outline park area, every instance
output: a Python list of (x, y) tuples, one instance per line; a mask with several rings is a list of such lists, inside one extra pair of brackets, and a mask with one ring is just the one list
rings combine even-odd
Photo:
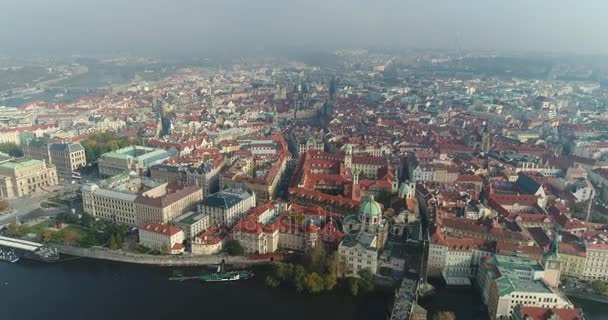
[(9, 236), (37, 241), (43, 243), (56, 243), (60, 244), (87, 248), (95, 246), (107, 246), (113, 249), (120, 249), (125, 239), (128, 230), (126, 226), (118, 225), (101, 221), (95, 221), (89, 214), (79, 215), (71, 213), (67, 213), (59, 215), (55, 218), (41, 218), (21, 224), (11, 223), (8, 227), (7, 232)]

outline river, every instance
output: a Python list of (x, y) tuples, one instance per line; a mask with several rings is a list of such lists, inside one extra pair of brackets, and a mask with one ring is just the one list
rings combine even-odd
[[(167, 279), (177, 270), (188, 273), (191, 269), (166, 268), (125, 264), (81, 259), (52, 263), (44, 263), (22, 260), (15, 264), (0, 263), (0, 320), (28, 320), (33, 319), (60, 320), (94, 320), (183, 319), (194, 318), (217, 319), (230, 319), (349, 320), (385, 319), (391, 303), (390, 294), (380, 293), (354, 298), (342, 290), (318, 296), (300, 294), (291, 289), (272, 289), (263, 285), (263, 275), (252, 280), (227, 283), (202, 283), (195, 281), (174, 282)], [(438, 310), (454, 310), (458, 319), (475, 320), (487, 320), (488, 316), (477, 292), (469, 288), (462, 289), (440, 287), (432, 297), (422, 298), (419, 303), (431, 313)], [(582, 308), (588, 320), (606, 319), (605, 304), (577, 299), (572, 299), (576, 306)]]
[(32, 319), (67, 320), (177, 319), (260, 319), (319, 320), (386, 319), (390, 298), (385, 292), (354, 298), (342, 291), (315, 296), (300, 294), (288, 288), (274, 289), (264, 286), (262, 276), (246, 281), (226, 283), (201, 283), (197, 281), (174, 282), (167, 279), (177, 269), (134, 265), (79, 259), (54, 263), (43, 263), (22, 260), (15, 264), (0, 263), (0, 320), (28, 320)]

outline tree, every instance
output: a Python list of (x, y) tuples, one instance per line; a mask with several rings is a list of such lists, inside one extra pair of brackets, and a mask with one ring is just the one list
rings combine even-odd
[(433, 320), (455, 320), (456, 318), (454, 312), (450, 311), (440, 311), (436, 313), (435, 313), (433, 317)]
[(65, 245), (73, 245), (79, 241), (80, 240), (80, 236), (78, 232), (71, 230), (67, 230), (63, 235), (63, 240)]
[(347, 283), (349, 290), (352, 296), (357, 296), (359, 292), (359, 279), (353, 277), (349, 277), (351, 278), (348, 278)]
[(331, 275), (337, 276), (338, 271), (339, 257), (337, 252), (335, 251), (330, 255), (325, 257), (325, 271), (329, 274), (333, 274)]
[(118, 250), (121, 246), (116, 238), (116, 236), (117, 235), (113, 234), (110, 236), (109, 245), (110, 249), (114, 250)]
[(41, 238), (42, 242), (46, 243), (50, 241), (54, 238), (57, 233), (57, 232), (53, 230), (47, 229), (42, 233)]
[(226, 250), (230, 255), (237, 256), (245, 254), (245, 250), (242, 246), (238, 240), (229, 240), (226, 246)]
[(93, 219), (92, 215), (91, 215), (87, 213), (83, 213), (81, 217), (81, 224), (85, 227), (90, 228), (92, 225), (94, 220)]
[(9, 234), (9, 235), (18, 237), (22, 235), (23, 231), (23, 227), (19, 224), (15, 223), (12, 223), (7, 226)]
[(326, 253), (322, 245), (317, 245), (306, 253), (304, 257), (304, 265), (307, 270), (315, 272), (321, 273), (325, 272), (325, 265)]
[(304, 290), (304, 279), (306, 276), (306, 271), (304, 267), (300, 265), (296, 265), (294, 268), (293, 275), (293, 281), (297, 291), (300, 292)]
[(13, 143), (0, 143), (0, 152), (6, 153), (12, 157), (21, 157), (23, 156), (23, 152), (21, 148), (15, 144)]
[(332, 290), (337, 284), (337, 279), (336, 275), (332, 273), (327, 273), (329, 274), (325, 274), (323, 278), (323, 282), (325, 290)]
[(8, 209), (10, 206), (10, 204), (8, 200), (4, 199), (3, 199), (1, 200), (0, 201), (0, 211), (2, 211)]
[(313, 272), (308, 274), (304, 277), (303, 283), (304, 289), (308, 292), (313, 294), (317, 294), (324, 290), (324, 281), (322, 277), (317, 273)]
[(374, 288), (373, 275), (370, 270), (366, 268), (367, 269), (363, 269), (358, 272), (358, 276), (360, 277), (360, 281), (359, 286), (361, 290), (365, 292), (369, 292), (373, 290)]
[(268, 275), (265, 279), (264, 281), (267, 286), (274, 288), (278, 287), (280, 283), (279, 280), (278, 280), (272, 276)]
[(107, 148), (111, 151), (114, 151), (120, 149), (120, 147), (119, 142), (114, 140), (115, 141), (111, 141), (107, 144)]
[(605, 282), (601, 280), (594, 280), (591, 284), (593, 291), (599, 294), (604, 294), (608, 293), (608, 284)]
[(388, 190), (386, 189), (382, 189), (379, 193), (376, 201), (384, 205), (386, 209), (387, 208), (390, 208), (390, 201), (392, 197), (392, 193)]
[(275, 276), (279, 281), (283, 282), (289, 280), (293, 278), (293, 273), (294, 269), (293, 265), (286, 263), (281, 262), (277, 262), (275, 263), (274, 264), (274, 270)]
[(127, 232), (128, 229), (125, 225), (109, 224), (106, 228), (104, 235), (106, 235), (106, 238), (102, 238), (100, 242), (105, 243), (109, 243), (110, 246), (111, 244), (111, 240), (112, 236), (116, 239), (114, 240), (116, 244), (115, 246), (117, 249), (121, 247), (124, 242)]

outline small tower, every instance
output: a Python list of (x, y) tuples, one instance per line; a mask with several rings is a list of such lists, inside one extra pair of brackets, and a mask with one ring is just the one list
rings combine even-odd
[(305, 241), (305, 250), (309, 250), (316, 247), (318, 243), (318, 227), (311, 222), (306, 226)]

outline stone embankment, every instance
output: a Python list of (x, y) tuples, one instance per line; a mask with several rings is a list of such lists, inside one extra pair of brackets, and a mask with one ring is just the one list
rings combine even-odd
[(70, 246), (56, 245), (51, 246), (55, 248), (62, 254), (67, 255), (95, 259), (128, 263), (164, 266), (197, 266), (219, 264), (223, 261), (227, 264), (244, 264), (248, 265), (269, 263), (270, 259), (252, 259), (242, 256), (201, 256), (179, 255), (174, 256), (141, 254), (118, 251), (98, 247), (90, 248), (82, 248)]

